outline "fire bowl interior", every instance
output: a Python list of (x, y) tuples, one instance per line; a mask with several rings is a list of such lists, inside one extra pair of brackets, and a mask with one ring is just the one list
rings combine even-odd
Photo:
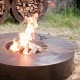
[[(47, 48), (47, 44), (46, 46), (42, 41), (35, 41), (32, 43), (34, 43), (40, 46), (43, 50), (44, 52)], [(10, 47), (13, 43), (13, 41), (8, 42), (5, 46), (5, 49), (11, 52), (10, 49)], [(42, 52), (38, 51), (34, 54), (40, 53)], [(21, 54), (23, 53), (21, 52), (16, 52)], [(12, 51), (12, 53), (13, 53), (13, 52)]]
[(44, 43), (45, 49), (41, 54), (29, 54), (25, 55), (25, 54), (14, 53), (14, 54), (12, 53), (8, 50), (7, 50), (9, 46), (12, 42), (11, 42), (13, 39), (18, 37), (18, 33), (9, 33), (5, 34), (1, 34), (0, 37), (0, 80), (63, 80), (70, 75), (73, 69), (73, 63), (75, 50), (79, 47), (75, 44), (77, 43), (71, 42), (72, 41), (62, 39), (57, 37), (53, 37), (49, 35), (43, 34), (36, 34), (36, 39), (33, 41), (38, 42), (39, 45), (43, 45), (40, 43)]

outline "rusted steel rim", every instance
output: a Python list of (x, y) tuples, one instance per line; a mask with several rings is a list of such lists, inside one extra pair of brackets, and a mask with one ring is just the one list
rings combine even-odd
[[(16, 7), (17, 3), (15, 2), (18, 0), (12, 0), (12, 16), (16, 18), (15, 19), (19, 22), (22, 22), (24, 19), (18, 11)], [(42, 12), (39, 17), (39, 20), (44, 16), (47, 10), (48, 6), (48, 4), (47, 0), (43, 0), (43, 7), (44, 5)]]
[(8, 13), (9, 15), (10, 5), (10, 1), (8, 0), (4, 0), (5, 4), (4, 5), (5, 9), (2, 16), (0, 16), (0, 23), (2, 23), (6, 20)]

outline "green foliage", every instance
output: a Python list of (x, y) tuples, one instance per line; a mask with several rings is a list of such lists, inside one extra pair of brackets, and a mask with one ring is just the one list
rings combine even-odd
[[(80, 26), (80, 10), (79, 10), (75, 7), (74, 6), (72, 7), (67, 9), (63, 11), (61, 12), (63, 13), (50, 12), (52, 11), (47, 12), (46, 16), (44, 17), (40, 23), (42, 25), (48, 27), (60, 27), (58, 28), (63, 27), (68, 27), (72, 29), (78, 27), (79, 26)], [(78, 26), (77, 26), (77, 25), (78, 25)]]
[[(73, 7), (70, 7), (64, 10), (60, 13), (53, 12), (49, 10), (45, 16), (39, 23), (40, 26), (48, 27), (46, 28), (52, 27), (53, 29), (56, 28), (60, 31), (60, 30), (64, 31), (63, 30), (67, 33), (68, 33), (70, 39), (74, 39), (76, 37), (74, 36), (79, 36), (80, 34), (80, 10), (77, 9), (76, 6), (71, 6)], [(69, 30), (69, 34), (68, 32)]]

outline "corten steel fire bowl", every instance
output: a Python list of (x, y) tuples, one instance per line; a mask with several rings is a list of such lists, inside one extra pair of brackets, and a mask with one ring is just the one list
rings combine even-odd
[(12, 42), (13, 38), (17, 38), (18, 37), (18, 33), (8, 33), (6, 34), (1, 34), (0, 37), (0, 80), (63, 80), (68, 77), (71, 73), (73, 69), (73, 65), (74, 55), (75, 51), (78, 47), (75, 42), (70, 42), (72, 41), (62, 39), (57, 37), (53, 37), (49, 35), (43, 34), (36, 34), (36, 39), (33, 41), (37, 44), (43, 47), (44, 49), (44, 51), (40, 53), (34, 54), (29, 54), (25, 55), (25, 54), (14, 53), (14, 54), (9, 51), (8, 49)]

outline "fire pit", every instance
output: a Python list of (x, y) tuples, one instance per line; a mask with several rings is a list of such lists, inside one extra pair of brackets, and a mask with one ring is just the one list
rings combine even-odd
[(29, 54), (25, 55), (25, 54), (14, 53), (14, 54), (8, 50), (8, 49), (12, 42), (13, 38), (18, 37), (17, 34), (18, 33), (7, 33), (5, 34), (1, 34), (0, 37), (0, 80), (63, 80), (67, 77), (72, 73), (73, 67), (74, 55), (75, 51), (78, 47), (75, 42), (72, 42), (68, 40), (62, 39), (57, 37), (53, 37), (49, 35), (40, 33), (36, 33), (35, 40), (34, 39), (35, 44), (37, 44), (41, 46), (44, 49), (42, 53), (39, 52), (35, 54)]

